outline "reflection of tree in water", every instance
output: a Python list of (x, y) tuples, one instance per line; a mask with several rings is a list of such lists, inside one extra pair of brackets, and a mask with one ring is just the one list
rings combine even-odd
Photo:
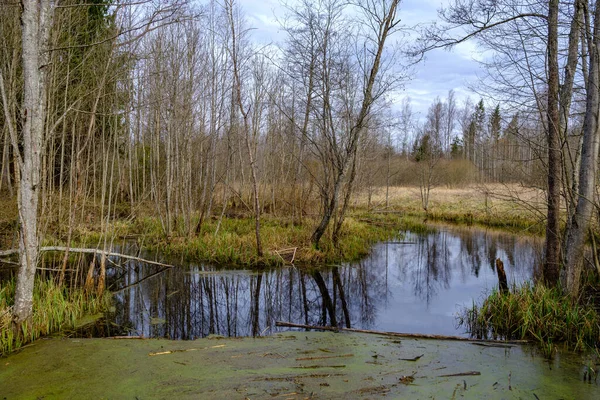
[(491, 231), (471, 230), (458, 230), (453, 234), (460, 238), (460, 261), (462, 268), (469, 265), (474, 276), (478, 277), (484, 260), (492, 271), (495, 271), (495, 261), (498, 257), (503, 261), (508, 270), (525, 275), (525, 271), (529, 271), (531, 267), (538, 263), (541, 256), (539, 243), (534, 238), (520, 237)]
[[(366, 288), (365, 282), (357, 282), (362, 275), (352, 268), (336, 268), (326, 271), (306, 272), (292, 268), (281, 269), (257, 273), (226, 271), (217, 274), (210, 268), (200, 267), (188, 271), (178, 268), (167, 271), (162, 275), (126, 289), (117, 296), (118, 314), (116, 318), (118, 323), (133, 325), (136, 334), (148, 336), (188, 339), (214, 334), (233, 336), (258, 335), (269, 328), (274, 329), (276, 320), (285, 320), (315, 324), (351, 326), (352, 317), (350, 310), (355, 308), (354, 303), (369, 303), (361, 297), (347, 299), (346, 290), (355, 293), (355, 286)], [(145, 266), (139, 268), (129, 268), (129, 272), (117, 286), (124, 287), (133, 283), (154, 272), (151, 267)]]
[(419, 238), (417, 242), (417, 247), (416, 266), (413, 270), (413, 278), (415, 294), (420, 298), (425, 300), (428, 306), (437, 293), (439, 285), (446, 289), (449, 285), (451, 274), (449, 258), (448, 237), (447, 233), (442, 231)]
[(353, 265), (310, 271), (291, 267), (254, 273), (231, 270), (218, 270), (209, 266), (197, 266), (174, 268), (136, 285), (139, 280), (156, 272), (154, 267), (128, 262), (125, 274), (111, 273), (109, 283), (116, 289), (132, 286), (118, 293), (116, 323), (134, 327), (132, 333), (148, 336), (188, 339), (214, 334), (233, 336), (258, 335), (275, 330), (275, 322), (281, 320), (314, 325), (333, 325), (350, 327), (371, 328), (377, 323), (378, 309), (385, 309), (389, 298), (394, 296), (390, 285), (413, 288), (414, 295), (428, 305), (443, 290), (449, 287), (454, 269), (461, 268), (464, 274), (478, 276), (483, 262), (490, 265), (496, 257), (506, 259), (510, 268), (516, 265), (525, 271), (535, 253), (528, 242), (478, 231), (470, 232), (441, 231), (424, 235), (415, 235), (412, 245), (378, 244), (367, 258)]
[(481, 265), (481, 259), (480, 250), (481, 246), (480, 239), (481, 235), (471, 235), (465, 234), (461, 236), (461, 244), (460, 249), (461, 261), (463, 264), (469, 265), (474, 276), (478, 277)]

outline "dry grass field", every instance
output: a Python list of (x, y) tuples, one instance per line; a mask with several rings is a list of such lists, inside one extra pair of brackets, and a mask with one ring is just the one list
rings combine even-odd
[[(516, 184), (481, 184), (457, 188), (435, 187), (431, 189), (428, 211), (428, 218), (439, 219), (454, 222), (479, 223), (538, 232), (543, 228), (546, 204), (545, 192), (537, 188), (526, 187)], [(389, 187), (389, 204), (386, 209), (386, 188), (382, 187), (371, 191), (370, 202), (368, 191), (363, 191), (356, 195), (354, 205), (358, 208), (368, 209), (372, 211), (399, 212), (411, 215), (426, 215), (422, 206), (419, 187)]]

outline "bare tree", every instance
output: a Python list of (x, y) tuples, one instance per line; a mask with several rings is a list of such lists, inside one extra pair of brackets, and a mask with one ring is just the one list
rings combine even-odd
[[(323, 172), (328, 178), (329, 183), (320, 187), (322, 206), (321, 220), (310, 239), (317, 248), (333, 216), (337, 211), (337, 219), (333, 234), (333, 241), (336, 242), (339, 235), (349, 201), (356, 172), (356, 158), (359, 141), (364, 129), (368, 126), (373, 104), (389, 88), (377, 77), (383, 62), (386, 39), (395, 31), (399, 22), (396, 14), (399, 0), (391, 0), (377, 4), (373, 2), (363, 2), (355, 4), (364, 17), (366, 27), (365, 54), (369, 54), (360, 65), (363, 73), (364, 85), (361, 91), (362, 97), (356, 114), (345, 115), (347, 123), (344, 130), (344, 135), (340, 137), (339, 127), (333, 123), (332, 82), (328, 80), (333, 67), (337, 66), (332, 58), (330, 43), (333, 37), (334, 24), (341, 11), (337, 3), (328, 3), (326, 8), (328, 12), (323, 24), (324, 29), (321, 38), (321, 57), (319, 61), (324, 67), (322, 71), (324, 80), (321, 84), (322, 117), (321, 121), (324, 147), (319, 150)], [(340, 206), (340, 194), (345, 188), (345, 193)]]
[[(245, 104), (242, 95), (242, 90), (241, 65), (243, 61), (241, 54), (242, 44), (239, 42), (245, 33), (240, 23), (240, 19), (234, 16), (235, 8), (234, 0), (227, 0), (225, 4), (232, 41), (230, 49), (231, 59), (233, 67), (234, 85), (234, 96), (236, 104), (242, 116), (243, 124), (242, 126), (247, 155), (250, 166), (251, 177), (253, 192), (253, 199), (257, 256), (262, 257), (263, 253), (260, 234), (260, 218), (261, 210), (260, 205), (257, 166), (257, 147), (258, 133), (257, 120), (252, 118), (256, 115), (260, 106), (260, 99), (250, 108)], [(259, 90), (260, 83), (256, 83), (257, 90)]]

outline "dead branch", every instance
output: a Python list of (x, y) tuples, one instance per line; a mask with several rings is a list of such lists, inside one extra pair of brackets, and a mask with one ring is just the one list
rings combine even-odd
[[(141, 262), (149, 264), (171, 268), (175, 266), (168, 264), (162, 263), (155, 261), (149, 260), (134, 256), (97, 249), (89, 248), (73, 248), (62, 246), (46, 246), (39, 249), (40, 252), (64, 252), (68, 251), (71, 253), (75, 253), (94, 254), (103, 255), (107, 257), (111, 256), (114, 257), (118, 257)], [(15, 254), (18, 254), (19, 250), (17, 249), (11, 249), (7, 250), (0, 251), (0, 256), (7, 256)]]

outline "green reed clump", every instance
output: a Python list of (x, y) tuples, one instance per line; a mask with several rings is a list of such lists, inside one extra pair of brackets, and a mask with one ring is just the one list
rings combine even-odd
[(486, 338), (490, 336), (494, 338), (515, 339), (528, 339), (539, 343), (544, 354), (549, 358), (554, 353), (556, 344), (563, 343), (576, 350), (581, 350), (588, 346), (594, 346), (600, 342), (600, 319), (598, 314), (592, 306), (573, 303), (569, 297), (556, 288), (547, 288), (542, 285), (533, 286), (529, 282), (520, 287), (513, 287), (509, 293), (503, 294), (495, 289), (479, 308), (475, 303), (459, 320), (459, 325), (465, 325), (474, 336)]
[(36, 280), (33, 298), (33, 315), (31, 321), (22, 325), (20, 332), (13, 331), (11, 324), (11, 312), (14, 301), (15, 281), (11, 280), (3, 283), (0, 292), (0, 355), (8, 354), (22, 346), (42, 336), (50, 334), (66, 327), (73, 327), (78, 319), (87, 314), (94, 314), (102, 311), (107, 308), (110, 302), (110, 294), (106, 293), (100, 297), (85, 294), (82, 288), (69, 289), (65, 287), (61, 287), (52, 280)]

